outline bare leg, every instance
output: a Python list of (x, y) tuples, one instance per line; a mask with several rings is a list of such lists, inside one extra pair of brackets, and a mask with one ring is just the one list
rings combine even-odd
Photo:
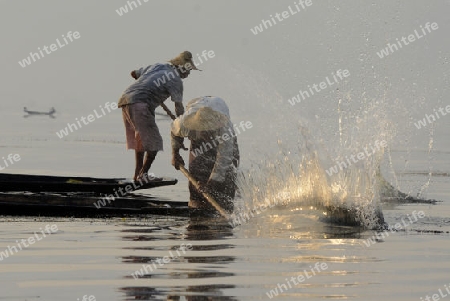
[(156, 157), (157, 153), (157, 151), (152, 151), (150, 152), (146, 152), (145, 160), (143, 165), (140, 171), (138, 176), (139, 178), (142, 177), (147, 174), (150, 168)]
[(144, 156), (145, 152), (135, 151), (135, 168), (134, 181), (136, 181), (143, 166)]

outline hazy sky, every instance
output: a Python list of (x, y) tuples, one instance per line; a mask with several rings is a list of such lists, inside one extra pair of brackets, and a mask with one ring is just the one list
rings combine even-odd
[[(285, 130), (302, 118), (315, 122), (321, 120), (317, 125), (323, 130), (336, 129), (337, 100), (347, 96), (349, 109), (362, 110), (372, 100), (382, 100), (393, 105), (393, 110), (387, 110), (394, 121), (398, 114), (414, 121), (438, 106), (449, 102), (449, 52), (450, 1), (313, 1), (310, 6), (256, 35), (250, 31), (264, 19), (300, 5), (293, 1), (206, 1), (140, 0), (142, 5), (121, 16), (115, 11), (128, 2), (119, 0), (106, 1), (0, 0), (2, 49), (0, 77), (1, 91), (0, 112), (20, 111), (23, 106), (44, 110), (53, 105), (60, 112), (89, 112), (108, 101), (117, 101), (121, 93), (132, 81), (129, 73), (132, 69), (157, 62), (169, 60), (183, 50), (189, 50), (195, 55), (205, 50), (213, 50), (216, 56), (201, 65), (202, 72), (193, 72), (185, 82), (185, 100), (202, 95), (218, 95), (228, 101), (234, 121), (252, 120), (276, 131)], [(309, 85), (318, 84), (338, 69), (348, 69), (351, 75), (343, 81), (294, 106), (287, 101)], [(377, 52), (404, 36), (412, 34), (428, 22), (436, 22), (440, 28), (382, 59), (377, 56)], [(79, 38), (24, 68), (17, 63), (42, 47), (49, 46), (70, 31), (81, 33)], [(334, 119), (328, 126), (323, 120)], [(71, 121), (60, 118), (61, 124)]]

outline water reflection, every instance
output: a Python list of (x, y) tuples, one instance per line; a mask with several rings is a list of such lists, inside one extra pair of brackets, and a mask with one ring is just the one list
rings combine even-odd
[(331, 220), (327, 213), (315, 207), (311, 206), (306, 207), (293, 204), (287, 204), (289, 205), (277, 206), (261, 214), (255, 216), (248, 222), (236, 228), (235, 233), (238, 231), (246, 237), (255, 237), (267, 239), (289, 239), (303, 241), (312, 241), (318, 239), (359, 239), (364, 234), (365, 228), (357, 226), (349, 226), (344, 223), (337, 223), (336, 219)]
[[(137, 286), (124, 287), (120, 288), (126, 295), (126, 300), (186, 300), (190, 301), (205, 300), (238, 300), (233, 297), (225, 296), (224, 290), (233, 289), (235, 285), (222, 284), (221, 278), (236, 276), (232, 273), (227, 271), (227, 264), (235, 261), (235, 257), (230, 255), (235, 246), (226, 241), (233, 237), (232, 228), (226, 221), (216, 217), (212, 218), (191, 217), (176, 223), (172, 221), (167, 225), (149, 226), (133, 229), (123, 230), (127, 234), (121, 238), (127, 241), (151, 242), (147, 245), (133, 246), (126, 249), (139, 250), (142, 255), (143, 250), (148, 251), (148, 256), (122, 256), (122, 263), (137, 263), (142, 264), (133, 266), (140, 269), (143, 265), (147, 266), (147, 271), (143, 270), (137, 281)], [(167, 250), (168, 255), (172, 254), (171, 261), (164, 265), (157, 264), (161, 258), (160, 254)], [(189, 246), (188, 250), (179, 256), (175, 254), (181, 245)], [(177, 243), (167, 247), (167, 242), (173, 240)], [(124, 277), (130, 280), (134, 277), (128, 275)], [(209, 279), (206, 285), (204, 279)]]

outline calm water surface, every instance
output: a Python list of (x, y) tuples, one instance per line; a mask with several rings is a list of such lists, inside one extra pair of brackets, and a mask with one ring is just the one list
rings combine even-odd
[[(136, 218), (84, 219), (37, 217), (12, 217), (4, 216), (0, 218), (0, 252), (16, 244), (16, 240), (26, 239), (47, 225), (57, 225), (59, 231), (0, 261), (0, 300), (82, 300), (84, 296), (102, 300), (269, 300), (270, 291), (278, 289), (275, 299), (286, 300), (344, 299), (357, 300), (415, 300), (436, 293), (450, 283), (450, 254), (449, 250), (450, 212), (450, 178), (446, 176), (434, 176), (425, 196), (443, 201), (435, 205), (412, 204), (396, 206), (385, 204), (383, 212), (389, 225), (403, 221), (414, 211), (424, 211), (425, 217), (398, 232), (393, 232), (373, 245), (367, 246), (368, 240), (375, 232), (357, 228), (329, 224), (321, 218), (321, 213), (291, 204), (287, 207), (272, 208), (254, 217), (247, 223), (233, 229), (219, 219), (200, 221), (183, 218), (152, 216)], [(102, 176), (122, 176), (133, 164), (132, 154), (124, 150), (121, 124), (109, 125), (119, 133), (108, 137), (90, 137), (91, 141), (77, 141), (76, 135), (62, 143), (55, 139), (53, 130), (59, 126), (33, 120), (49, 128), (41, 137), (29, 129), (31, 136), (24, 135), (25, 129), (17, 128), (18, 136), (13, 132), (1, 144), (2, 153), (20, 153), (23, 159), (8, 171), (19, 173), (39, 173)], [(160, 174), (177, 177), (181, 182), (175, 186), (146, 191), (176, 201), (186, 201), (188, 197), (186, 180), (168, 165), (168, 151), (159, 156), (154, 168)], [(426, 182), (426, 176), (406, 173), (397, 177), (403, 188)], [(316, 264), (326, 263), (326, 268), (300, 283), (294, 284), (290, 278), (305, 275)], [(167, 261), (135, 279), (133, 273), (165, 256)], [(429, 167), (425, 157), (419, 154), (423, 167), (424, 172)], [(191, 246), (182, 253), (180, 246)], [(178, 249), (181, 256), (172, 256)], [(444, 165), (442, 172), (450, 172)]]

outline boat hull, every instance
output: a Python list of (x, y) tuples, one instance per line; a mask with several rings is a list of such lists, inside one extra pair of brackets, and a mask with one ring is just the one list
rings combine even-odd
[(177, 180), (173, 178), (164, 178), (159, 181), (137, 182), (124, 178), (102, 178), (80, 177), (68, 177), (54, 176), (32, 175), (8, 174), (0, 174), (0, 192), (14, 192), (18, 191), (37, 192), (91, 192), (108, 194), (118, 191), (129, 192), (142, 189), (146, 189), (176, 184)]
[(32, 193), (10, 193), (0, 193), (0, 215), (41, 216), (103, 217), (124, 216), (133, 216), (153, 214), (159, 215), (186, 216), (189, 214), (187, 202), (176, 202), (150, 196), (146, 196), (130, 195), (123, 197), (111, 199), (106, 199), (92, 193), (84, 194)]

